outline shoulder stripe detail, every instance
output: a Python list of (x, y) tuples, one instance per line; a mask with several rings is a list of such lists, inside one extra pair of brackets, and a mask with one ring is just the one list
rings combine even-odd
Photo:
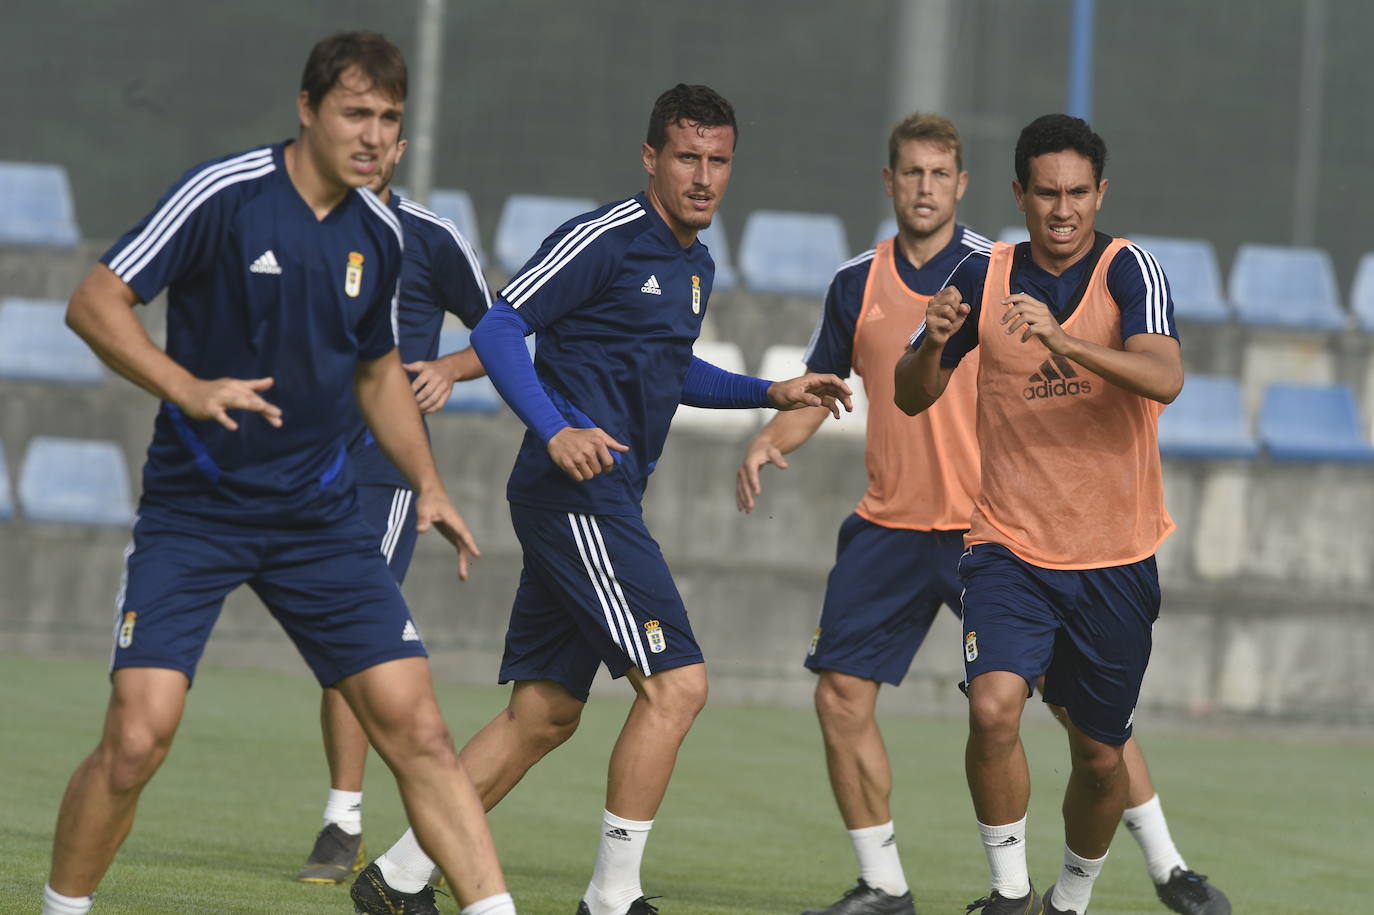
[(839, 265), (835, 272), (837, 274), (847, 269), (872, 260), (876, 254), (876, 247), (856, 256), (846, 261)]
[[(401, 251), (404, 252), (404, 238), (399, 219), (369, 188), (362, 187), (355, 190), (368, 207), (383, 220), (394, 233)], [(390, 318), (393, 334), (393, 345), (398, 346), (400, 340), (399, 317), (400, 274), (398, 270), (396, 286), (391, 299)]]
[(990, 252), (993, 241), (965, 226), (961, 243), (975, 250)]
[(155, 257), (197, 208), (224, 188), (233, 184), (258, 178), (275, 170), (270, 147), (264, 147), (207, 167), (186, 181), (154, 214), (142, 231), (110, 261), (110, 269), (128, 283)]
[(513, 308), (517, 308), (526, 301), (554, 275), (571, 261), (598, 237), (610, 229), (631, 222), (644, 216), (644, 211), (638, 202), (632, 198), (615, 206), (598, 218), (574, 226), (550, 251), (541, 262), (511, 281), (502, 292), (503, 297)]
[(971, 257), (982, 254), (985, 255), (988, 253), (980, 250), (972, 250), (962, 258), (954, 267), (941, 285), (941, 289), (945, 288), (949, 286), (954, 275), (962, 265), (966, 261)]
[(1166, 288), (1162, 269), (1155, 258), (1147, 251), (1132, 244), (1125, 247), (1134, 257), (1140, 269), (1146, 292), (1145, 300), (1147, 332), (1170, 335), (1167, 305)]
[(404, 250), (404, 241), (403, 232), (398, 218), (370, 189), (363, 187), (354, 189), (372, 211), (380, 217), (391, 229), (395, 235), (400, 246)]
[(465, 237), (453, 222), (402, 196), (399, 205), (400, 209), (420, 219), (439, 225), (449, 233), (467, 262), (471, 271), (484, 298), (486, 307), (490, 308), (491, 296), (482, 267), (474, 249)]

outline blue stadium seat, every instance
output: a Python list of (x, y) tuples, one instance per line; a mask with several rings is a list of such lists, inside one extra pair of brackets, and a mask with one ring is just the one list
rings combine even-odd
[(1363, 432), (1354, 396), (1350, 389), (1343, 385), (1322, 386), (1316, 385), (1272, 384), (1267, 389), (1260, 409), (1258, 427), (1260, 440), (1273, 459), (1285, 461), (1319, 461), (1374, 462), (1374, 447)]
[(116, 442), (36, 436), (30, 441), (20, 476), (18, 494), (23, 516), (31, 521), (56, 522), (109, 526), (129, 525), (133, 517), (128, 473), (123, 452)]
[[(456, 412), (495, 413), (501, 409), (502, 401), (489, 379), (484, 377), (456, 383), (443, 410)], [(470, 333), (465, 327), (443, 328), (440, 338), (439, 355), (445, 355), (466, 348), (469, 344)], [(529, 336), (527, 344), (534, 339)]]
[(898, 229), (895, 217), (888, 217), (881, 222), (873, 241), (874, 245), (884, 240), (891, 238), (897, 234)]
[(103, 365), (86, 343), (65, 325), (65, 306), (61, 302), (13, 298), (0, 299), (0, 378), (77, 383), (101, 383), (104, 379)]
[(850, 255), (843, 225), (838, 217), (831, 214), (760, 210), (751, 213), (746, 222), (740, 248), (740, 269), (748, 287), (756, 291), (785, 295), (824, 296), (836, 270)]
[(80, 240), (80, 232), (75, 219), (73, 202), (66, 170), (61, 165), (40, 163), (0, 162), (0, 247), (75, 247)]
[(1158, 260), (1166, 275), (1175, 307), (1175, 317), (1206, 323), (1222, 323), (1232, 320), (1234, 312), (1222, 293), (1220, 273), (1214, 247), (1208, 240), (1173, 238), (1140, 235), (1131, 235), (1130, 240), (1153, 255)]
[(9, 475), (4, 449), (0, 443), (0, 520), (8, 520), (14, 516), (14, 503), (10, 484)]
[(498, 222), (495, 238), (495, 254), (498, 267), (509, 275), (514, 275), (537, 250), (545, 238), (563, 223), (574, 217), (596, 208), (596, 203), (591, 198), (514, 194), (505, 201)]
[(1347, 327), (1347, 315), (1342, 309), (1330, 255), (1321, 249), (1244, 244), (1238, 250), (1230, 272), (1228, 295), (1244, 325), (1320, 331), (1338, 331)]
[(738, 281), (725, 229), (719, 212), (717, 212), (710, 226), (699, 233), (698, 238), (708, 248), (715, 266), (715, 273), (712, 292), (728, 291), (736, 287)]
[(1350, 307), (1361, 329), (1374, 334), (1374, 253), (1366, 253), (1359, 261), (1350, 295)]
[(1180, 396), (1164, 410), (1159, 423), (1159, 444), (1161, 453), (1167, 457), (1192, 458), (1254, 458), (1258, 452), (1258, 445), (1250, 431), (1244, 409), (1239, 382), (1234, 377), (1193, 374), (1188, 376)]

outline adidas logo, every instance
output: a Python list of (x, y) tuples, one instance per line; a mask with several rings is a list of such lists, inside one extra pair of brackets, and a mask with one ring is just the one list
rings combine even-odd
[(629, 842), (633, 840), (625, 828), (613, 827), (605, 833), (605, 837), (622, 841)]
[(890, 847), (896, 844), (895, 833), (887, 838), (882, 844), (881, 847), (885, 848)]
[(1009, 836), (999, 843), (994, 847), (1012, 847), (1020, 844), (1020, 839), (1016, 836)]
[(250, 266), (250, 272), (262, 274), (278, 275), (282, 274), (282, 269), (275, 256), (273, 251), (269, 249), (257, 258)]
[(642, 287), (640, 291), (647, 294), (658, 295), (662, 295), (662, 289), (654, 274), (650, 277)]
[(1023, 391), (1023, 395), (1027, 400), (1084, 394), (1092, 391), (1091, 380), (1078, 380), (1078, 375), (1072, 363), (1064, 357), (1056, 354), (1042, 363), (1039, 371), (1030, 375), (1028, 379), (1030, 383)]
[(1064, 870), (1073, 875), (1083, 878), (1089, 877), (1086, 871), (1077, 865), (1065, 864), (1064, 866)]
[(401, 640), (406, 641), (420, 641), (420, 635), (412, 620), (407, 620), (401, 635)]

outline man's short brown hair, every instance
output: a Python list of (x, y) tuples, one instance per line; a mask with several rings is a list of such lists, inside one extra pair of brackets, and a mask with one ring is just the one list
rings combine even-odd
[(941, 115), (916, 112), (909, 115), (894, 126), (889, 137), (889, 168), (895, 168), (901, 145), (909, 141), (921, 141), (944, 147), (954, 153), (957, 170), (962, 171), (962, 148), (961, 139), (957, 129), (949, 119)]
[(310, 108), (317, 111), (323, 98), (338, 82), (341, 75), (351, 67), (356, 67), (370, 82), (372, 87), (397, 102), (404, 102), (408, 89), (407, 67), (402, 52), (388, 39), (378, 32), (337, 32), (319, 41), (311, 51), (302, 74), (300, 90), (307, 93)]

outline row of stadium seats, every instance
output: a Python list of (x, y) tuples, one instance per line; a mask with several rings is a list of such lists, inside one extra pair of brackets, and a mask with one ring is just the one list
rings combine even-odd
[[(127, 526), (134, 519), (128, 470), (123, 451), (117, 443), (111, 441), (35, 436), (28, 444), (19, 473), (17, 499), (19, 515), (30, 521), (69, 523), (100, 526)], [(8, 519), (16, 515), (16, 501), (11, 494), (8, 469), (3, 447), (0, 447), (0, 519)]]
[[(1374, 334), (1374, 252), (1361, 258), (1349, 296), (1350, 310), (1343, 308), (1330, 255), (1321, 249), (1245, 244), (1237, 251), (1224, 292), (1215, 248), (1206, 240), (1133, 235), (1133, 239), (1156, 255), (1169, 277), (1179, 318), (1204, 323), (1238, 322), (1250, 326), (1333, 332), (1352, 326)], [(823, 296), (836, 267), (853, 255), (841, 220), (833, 214), (759, 210), (747, 216), (739, 249), (739, 278), (720, 218), (702, 236), (717, 261), (716, 290), (734, 289), (741, 277), (748, 289), (769, 294)], [(73, 246), (80, 240), (66, 169), (55, 164), (0, 162), (0, 246)], [(507, 276), (517, 271), (553, 227), (597, 206), (591, 198), (514, 194), (505, 200), (495, 233), (495, 266)], [(437, 213), (453, 220), (487, 263), (471, 197), (463, 190), (436, 189), (428, 202)], [(1025, 240), (1025, 228), (1012, 226), (999, 233), (1002, 241)], [(891, 217), (880, 225), (875, 240), (892, 236), (897, 226)]]

